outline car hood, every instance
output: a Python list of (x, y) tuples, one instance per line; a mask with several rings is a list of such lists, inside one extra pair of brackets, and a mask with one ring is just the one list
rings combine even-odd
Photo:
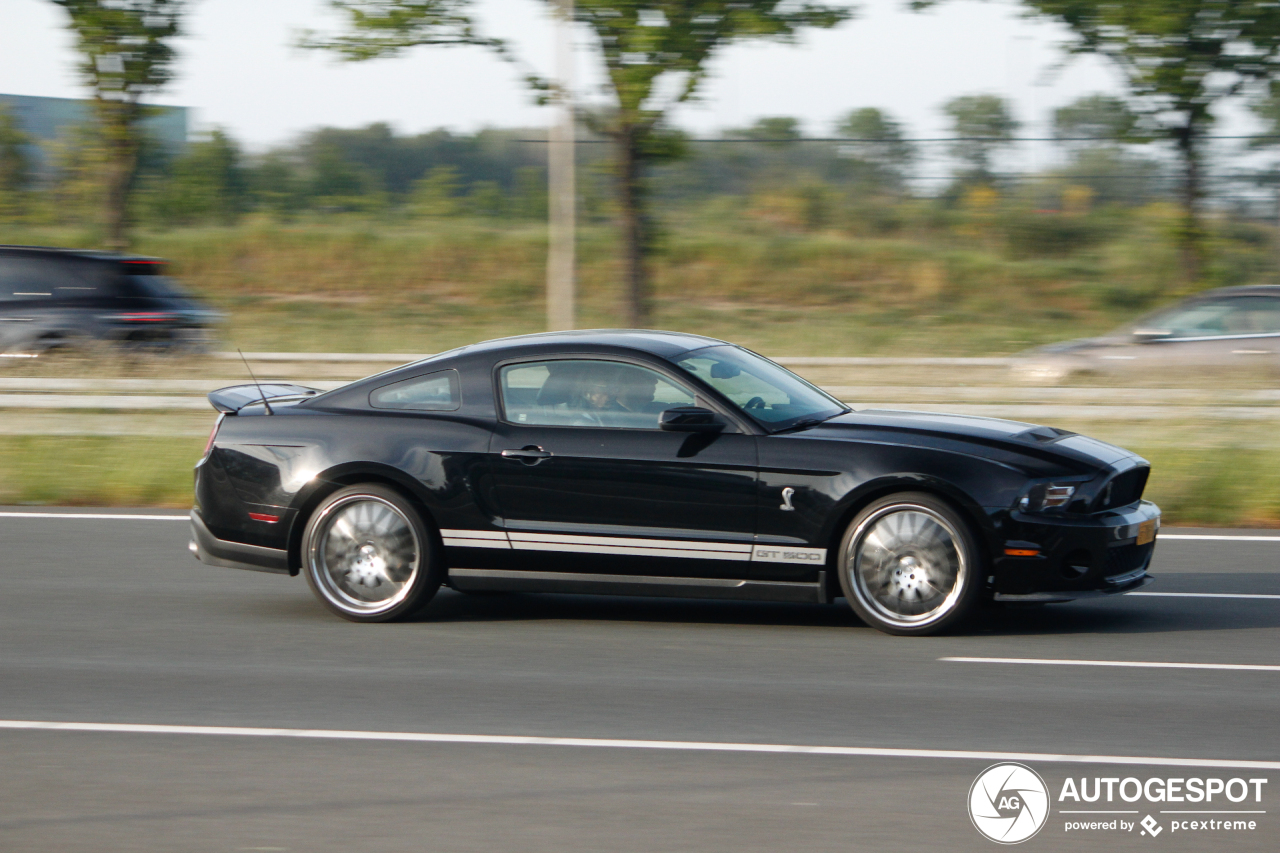
[(932, 412), (869, 409), (849, 412), (828, 420), (806, 432), (833, 438), (866, 438), (869, 433), (896, 433), (907, 443), (923, 443), (932, 437), (998, 448), (1044, 459), (1054, 459), (1091, 468), (1114, 466), (1125, 460), (1135, 458), (1136, 454), (1111, 444), (1056, 428), (996, 418)]

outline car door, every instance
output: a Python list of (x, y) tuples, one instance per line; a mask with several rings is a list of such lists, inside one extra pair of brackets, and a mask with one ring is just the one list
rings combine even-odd
[(726, 430), (714, 434), (662, 431), (658, 424), (660, 411), (677, 406), (708, 405), (685, 384), (647, 365), (617, 360), (581, 357), (527, 361), (502, 365), (498, 369), (500, 415), (489, 453), (497, 501), (512, 545), (512, 557), (520, 567), (550, 571), (730, 578), (746, 576), (752, 548), (756, 507), (756, 439), (728, 417)]

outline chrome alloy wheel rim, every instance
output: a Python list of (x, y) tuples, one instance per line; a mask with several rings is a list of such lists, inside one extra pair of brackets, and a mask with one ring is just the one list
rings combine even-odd
[(327, 508), (317, 523), (308, 548), (309, 569), (318, 586), (335, 605), (355, 613), (376, 614), (393, 608), (407, 597), (421, 567), (422, 550), (415, 527), (398, 508), (383, 499), (369, 495), (350, 495)]
[(963, 588), (967, 568), (960, 535), (950, 522), (936, 512), (922, 505), (900, 504), (885, 507), (864, 520), (854, 532), (844, 558), (844, 567), (853, 590), (862, 605), (889, 623), (903, 627), (921, 626), (938, 620), (955, 608)]

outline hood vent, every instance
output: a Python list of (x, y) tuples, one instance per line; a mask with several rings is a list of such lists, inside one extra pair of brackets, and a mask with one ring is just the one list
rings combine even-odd
[(1034, 443), (1047, 444), (1069, 436), (1076, 435), (1073, 432), (1052, 427), (1040, 426), (1025, 431), (1016, 435), (1015, 438), (1025, 441)]

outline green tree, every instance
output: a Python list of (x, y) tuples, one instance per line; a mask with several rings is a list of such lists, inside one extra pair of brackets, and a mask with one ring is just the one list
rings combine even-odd
[(511, 209), (515, 216), (522, 219), (538, 220), (546, 219), (548, 212), (548, 198), (547, 179), (544, 169), (526, 166), (515, 169), (515, 182)]
[(269, 212), (281, 220), (291, 220), (305, 203), (305, 183), (301, 176), (298, 165), (288, 152), (276, 150), (261, 156), (245, 167), (244, 173), (249, 203), (259, 209)]
[(852, 111), (837, 122), (836, 133), (850, 140), (841, 144), (840, 152), (855, 168), (855, 177), (861, 182), (888, 189), (900, 189), (907, 173), (916, 157), (915, 148), (906, 138), (902, 125), (888, 114), (878, 108), (868, 107)]
[(108, 163), (107, 149), (103, 141), (100, 125), (95, 121), (86, 121), (82, 123), (60, 128), (57, 138), (43, 145), (50, 167), (50, 199), (55, 220), (64, 224), (86, 225), (99, 220), (104, 203), (104, 178)]
[(734, 131), (730, 131), (725, 135), (759, 141), (778, 146), (785, 146), (800, 140), (803, 136), (799, 120), (793, 117), (777, 116), (779, 117), (762, 117), (749, 127)]
[(82, 79), (91, 88), (106, 156), (104, 183), (104, 224), (108, 246), (121, 251), (129, 242), (129, 201), (137, 180), (143, 133), (140, 124), (147, 110), (140, 99), (169, 83), (176, 54), (170, 42), (180, 34), (180, 24), (187, 0), (51, 0), (67, 12), (81, 58), (79, 69)]
[(1160, 169), (1154, 161), (1134, 155), (1125, 149), (1126, 143), (1145, 143), (1151, 138), (1143, 134), (1145, 122), (1122, 98), (1099, 93), (1083, 96), (1054, 111), (1052, 119), (1053, 136), (1071, 153), (1066, 167), (1054, 172), (1054, 176), (1077, 186), (1088, 187), (1092, 192), (1092, 199), (1103, 204), (1116, 203), (1138, 204), (1150, 199), (1160, 178)]
[[(603, 57), (608, 87), (614, 100), (610, 110), (592, 116), (591, 126), (613, 142), (613, 159), (624, 260), (627, 322), (633, 326), (649, 325), (650, 283), (646, 261), (655, 233), (648, 202), (647, 167), (683, 153), (679, 138), (664, 125), (669, 108), (693, 98), (708, 73), (708, 62), (724, 45), (754, 39), (793, 41), (804, 27), (832, 27), (852, 16), (849, 8), (802, 0), (612, 0), (576, 0), (573, 18), (591, 28)], [(332, 5), (346, 13), (348, 31), (338, 38), (310, 39), (308, 44), (331, 48), (353, 61), (390, 55), (418, 45), (484, 44), (508, 55), (502, 42), (480, 36), (469, 14), (467, 0), (335, 0)], [(529, 75), (529, 83), (545, 91), (548, 85)]]
[(232, 225), (247, 206), (248, 188), (242, 153), (237, 143), (222, 129), (215, 128), (202, 138), (192, 142), (185, 153), (173, 162), (170, 175), (163, 183), (154, 206), (161, 221), (170, 223), (209, 220)]
[(1077, 149), (1117, 145), (1127, 141), (1134, 141), (1139, 125), (1139, 118), (1126, 102), (1117, 97), (1099, 93), (1080, 97), (1071, 103), (1057, 109), (1053, 112), (1053, 133), (1055, 138), (1070, 147)]
[[(1075, 54), (1096, 54), (1109, 60), (1122, 73), (1131, 105), (1152, 125), (1152, 131), (1173, 143), (1180, 161), (1183, 220), (1178, 234), (1183, 274), (1187, 284), (1201, 279), (1205, 265), (1205, 244), (1203, 223), (1205, 139), (1214, 122), (1213, 108), (1225, 99), (1237, 96), (1280, 72), (1280, 4), (1261, 0), (1022, 0), (1030, 13), (1064, 24), (1073, 35), (1066, 49)], [(912, 4), (919, 7), (933, 4), (925, 0)]]
[(461, 203), (459, 197), (461, 186), (458, 169), (450, 165), (437, 165), (430, 170), (427, 175), (414, 183), (410, 204), (410, 208), (413, 213), (422, 216), (443, 218), (453, 216), (459, 212)]
[(965, 165), (968, 179), (986, 182), (992, 181), (991, 162), (996, 153), (1010, 144), (1019, 126), (1013, 117), (1005, 100), (995, 95), (983, 94), (956, 97), (943, 106), (943, 112), (951, 119), (951, 130), (956, 138), (951, 144), (950, 153)]
[(27, 193), (32, 182), (32, 163), (29, 154), (30, 138), (22, 129), (17, 120), (8, 109), (0, 104), (0, 218), (18, 217), (24, 213), (27, 207)]
[(484, 180), (473, 183), (465, 199), (467, 211), (474, 216), (494, 218), (503, 216), (506, 211), (506, 200), (500, 184), (495, 181)]

